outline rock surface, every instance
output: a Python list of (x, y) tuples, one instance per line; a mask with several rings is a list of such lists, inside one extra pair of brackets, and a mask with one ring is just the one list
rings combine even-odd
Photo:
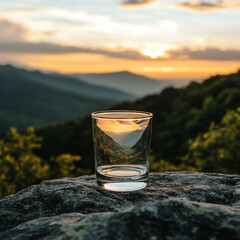
[(149, 185), (146, 189), (135, 192), (118, 193), (102, 190), (96, 184), (95, 177), (91, 176), (75, 178), (70, 178), (48, 181), (38, 185), (31, 186), (15, 194), (4, 198), (0, 200), (0, 239), (35, 239), (64, 239), (86, 239), (90, 240), (107, 239), (147, 239), (151, 240), (164, 239), (240, 239), (240, 175), (232, 175), (182, 172), (151, 173)]

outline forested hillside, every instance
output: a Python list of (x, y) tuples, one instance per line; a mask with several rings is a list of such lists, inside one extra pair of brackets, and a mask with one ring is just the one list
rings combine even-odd
[[(222, 76), (218, 75), (210, 78), (201, 83), (193, 82), (184, 88), (178, 89), (170, 87), (164, 90), (159, 94), (148, 96), (133, 102), (125, 102), (115, 106), (111, 109), (125, 109), (149, 111), (154, 114), (153, 122), (152, 141), (152, 155), (157, 162), (162, 159), (172, 164), (177, 165), (182, 164), (182, 157), (187, 154), (189, 146), (189, 140), (195, 138), (198, 134), (206, 132), (212, 122), (219, 123), (228, 110), (235, 109), (240, 106), (240, 71), (236, 73)], [(37, 130), (37, 134), (43, 138), (43, 145), (38, 154), (45, 157), (62, 153), (68, 153), (81, 155), (83, 159), (82, 164), (85, 167), (93, 167), (93, 148), (90, 116), (76, 120), (69, 121), (63, 124), (57, 124), (45, 127)]]

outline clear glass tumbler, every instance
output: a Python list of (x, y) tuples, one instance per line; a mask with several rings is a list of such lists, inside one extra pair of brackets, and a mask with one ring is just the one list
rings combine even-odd
[(134, 191), (142, 189), (147, 186), (149, 171), (150, 144), (151, 140), (151, 130), (153, 114), (148, 112), (134, 111), (113, 110), (111, 111), (92, 112), (93, 141), (94, 139), (95, 166), (97, 182), (102, 188), (113, 191)]

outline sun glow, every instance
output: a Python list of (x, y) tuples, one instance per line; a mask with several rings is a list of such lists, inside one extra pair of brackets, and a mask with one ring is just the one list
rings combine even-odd
[(163, 44), (158, 47), (157, 47), (153, 45), (147, 45), (147, 47), (141, 50), (141, 52), (143, 55), (151, 57), (153, 59), (155, 59), (159, 57), (163, 57), (166, 58), (167, 56), (166, 51), (170, 49), (170, 48), (167, 44)]
[(130, 132), (139, 130), (141, 131), (145, 129), (148, 124), (148, 121), (143, 121), (145, 122), (139, 121), (127, 121), (115, 120), (111, 120), (110, 122), (107, 120), (97, 120), (97, 125), (102, 131), (110, 133), (118, 134), (125, 133), (125, 134)]

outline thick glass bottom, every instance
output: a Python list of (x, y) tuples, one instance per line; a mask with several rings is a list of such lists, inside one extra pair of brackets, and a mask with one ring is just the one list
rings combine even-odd
[(147, 186), (147, 182), (119, 182), (115, 183), (113, 182), (105, 183), (98, 181), (97, 180), (98, 185), (104, 189), (111, 191), (121, 192), (125, 192), (134, 191), (140, 190), (146, 187)]
[(104, 166), (98, 167), (96, 172), (97, 180), (98, 185), (104, 189), (111, 191), (123, 192), (140, 190), (146, 187), (147, 186), (148, 178), (148, 172), (146, 166), (142, 165), (106, 165)]

